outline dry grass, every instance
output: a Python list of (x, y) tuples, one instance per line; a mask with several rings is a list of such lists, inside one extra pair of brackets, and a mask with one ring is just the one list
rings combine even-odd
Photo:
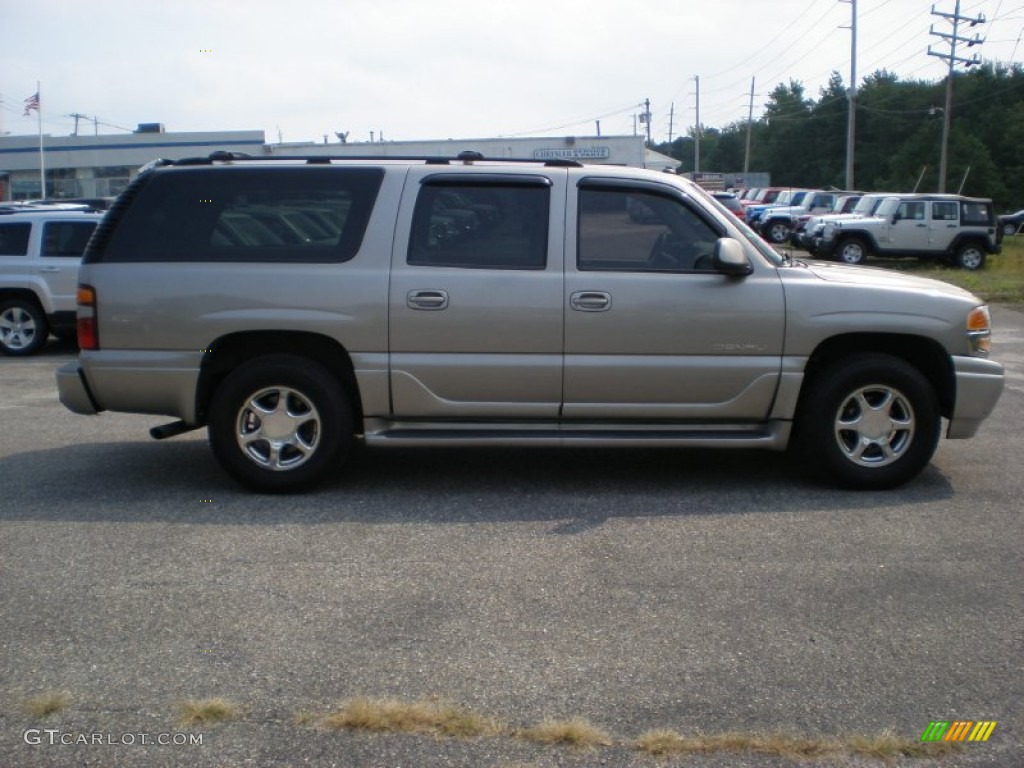
[(325, 717), (320, 721), (324, 727), (385, 732), (402, 732), (423, 733), (443, 737), (467, 739), (495, 735), (502, 730), (493, 720), (457, 706), (430, 700), (411, 702), (387, 699), (357, 698), (344, 703), (338, 712)]
[(294, 725), (302, 727), (307, 726), (311, 726), (319, 722), (319, 718), (316, 714), (305, 711), (295, 713), (292, 718), (292, 722)]
[(181, 702), (178, 706), (180, 724), (187, 725), (214, 724), (234, 719), (238, 714), (238, 707), (229, 701), (219, 698), (202, 700), (188, 700)]
[(961, 751), (964, 745), (948, 742), (924, 743), (920, 741), (900, 737), (890, 733), (883, 733), (877, 736), (869, 737), (856, 735), (847, 737), (844, 742), (851, 753), (863, 756), (888, 760), (897, 757), (924, 758), (935, 758)]
[(887, 733), (872, 737), (856, 735), (839, 738), (818, 738), (779, 733), (761, 734), (730, 733), (684, 737), (671, 730), (655, 730), (643, 734), (635, 743), (636, 749), (657, 757), (669, 757), (690, 754), (754, 753), (794, 759), (808, 759), (846, 756), (853, 754), (865, 757), (887, 760), (898, 757), (934, 758), (957, 751), (954, 744), (928, 744)]
[(50, 692), (33, 698), (27, 701), (24, 706), (24, 710), (31, 716), (41, 718), (67, 709), (70, 703), (70, 696), (63, 692)]
[(569, 720), (547, 720), (537, 725), (517, 731), (516, 735), (522, 739), (549, 745), (565, 745), (578, 749), (591, 749), (601, 746), (611, 746), (615, 740), (605, 732), (581, 718), (574, 718)]
[(846, 750), (843, 744), (837, 740), (805, 737), (785, 734), (756, 734), (730, 733), (684, 737), (670, 730), (658, 730), (645, 733), (636, 741), (636, 748), (655, 756), (669, 756), (685, 754), (755, 753), (792, 758), (810, 758), (842, 755)]

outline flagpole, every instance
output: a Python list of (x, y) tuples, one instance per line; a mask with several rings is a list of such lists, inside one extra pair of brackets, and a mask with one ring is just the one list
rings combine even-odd
[(37, 89), (36, 94), (38, 103), (37, 112), (39, 143), (40, 167), (41, 193), (41, 199), (46, 200), (45, 171), (45, 166), (41, 114), (41, 105), (40, 82), (37, 80)]

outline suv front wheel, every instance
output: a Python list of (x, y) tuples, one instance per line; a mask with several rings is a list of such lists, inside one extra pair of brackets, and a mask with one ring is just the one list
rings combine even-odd
[(862, 489), (880, 489), (898, 486), (913, 478), (929, 463), (937, 446), (941, 423), (935, 392), (927, 380), (918, 370), (899, 358), (878, 354), (864, 354), (837, 361), (808, 383), (811, 388), (799, 414), (797, 437), (810, 467), (832, 482), (846, 487)]
[(210, 404), (208, 431), (211, 448), (222, 467), (235, 479), (252, 490), (271, 493), (304, 490), (318, 483), (347, 458), (353, 441), (352, 411), (341, 382), (321, 365), (303, 357), (288, 355), (271, 355), (249, 361), (230, 374), (217, 389)]
[(864, 241), (859, 238), (853, 237), (849, 237), (840, 242), (836, 250), (835, 255), (837, 260), (847, 264), (856, 265), (864, 263), (867, 259), (868, 249)]
[(766, 238), (773, 244), (783, 244), (789, 239), (790, 229), (788, 222), (781, 220), (771, 220), (763, 229)]

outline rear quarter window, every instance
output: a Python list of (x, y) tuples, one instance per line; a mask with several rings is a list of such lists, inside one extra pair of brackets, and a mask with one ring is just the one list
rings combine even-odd
[(28, 244), (31, 231), (31, 223), (0, 223), (0, 256), (22, 256), (28, 253)]
[(105, 243), (87, 253), (87, 262), (127, 262), (210, 261), (323, 263), (348, 261), (358, 252), (383, 176), (382, 169), (316, 167), (261, 168), (220, 166), (211, 168), (188, 168), (154, 172), (136, 191), (132, 203), (122, 213)]
[(85, 222), (49, 222), (44, 226), (42, 256), (47, 257), (78, 257), (82, 255), (89, 240), (97, 225), (95, 221)]
[(993, 224), (993, 218), (991, 208), (986, 203), (966, 202), (961, 202), (961, 223), (965, 225), (987, 226)]

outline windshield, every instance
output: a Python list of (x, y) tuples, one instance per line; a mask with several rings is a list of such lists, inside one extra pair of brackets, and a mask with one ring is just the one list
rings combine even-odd
[(746, 240), (765, 258), (772, 264), (776, 266), (784, 265), (788, 259), (770, 246), (742, 220), (732, 215), (724, 205), (710, 193), (696, 185), (694, 188), (684, 188), (689, 195), (693, 196), (695, 191), (706, 201), (723, 212), (732, 226), (739, 230)]
[(853, 209), (853, 213), (866, 215), (871, 213), (874, 209), (884, 198), (868, 195), (861, 198)]

